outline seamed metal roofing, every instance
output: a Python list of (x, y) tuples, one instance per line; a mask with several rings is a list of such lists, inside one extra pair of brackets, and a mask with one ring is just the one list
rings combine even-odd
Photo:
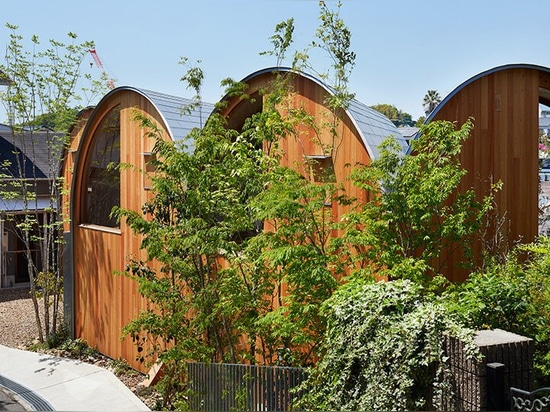
[(139, 88), (126, 86), (122, 86), (114, 89), (107, 94), (103, 99), (107, 98), (118, 91), (125, 90), (133, 91), (147, 98), (155, 107), (161, 116), (168, 129), (171, 138), (175, 141), (185, 140), (189, 133), (195, 128), (202, 128), (214, 108), (213, 104), (202, 102), (198, 105), (192, 106), (193, 100)]
[(393, 136), (400, 145), (404, 155), (408, 149), (408, 142), (393, 123), (383, 114), (371, 108), (356, 100), (353, 100), (350, 105), (347, 111), (360, 133), (371, 159), (376, 159), (379, 155), (378, 149), (383, 140), (389, 136)]
[[(379, 157), (379, 152), (378, 148), (384, 139), (390, 136), (394, 136), (402, 148), (402, 153), (405, 154), (408, 149), (408, 145), (407, 141), (392, 122), (385, 116), (381, 113), (362, 103), (354, 98), (350, 103), (346, 111), (347, 114), (357, 130), (371, 159), (375, 159)], [(303, 72), (299, 72), (287, 67), (271, 67), (254, 72), (241, 81), (246, 82), (262, 74), (277, 72), (292, 72), (309, 79), (324, 89), (329, 93), (334, 95), (334, 90), (322, 81), (311, 75)]]

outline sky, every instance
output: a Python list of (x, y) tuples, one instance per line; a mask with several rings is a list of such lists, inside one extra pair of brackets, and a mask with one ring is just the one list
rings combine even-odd
[[(180, 80), (186, 68), (179, 63), (183, 56), (192, 62), (199, 61), (205, 76), (202, 92), (203, 100), (214, 103), (224, 95), (220, 83), (225, 77), (240, 80), (258, 70), (273, 66), (277, 63), (273, 56), (261, 56), (260, 52), (272, 49), (269, 39), (278, 23), (292, 17), (294, 21), (295, 50), (302, 50), (313, 40), (319, 21), (319, 0), (157, 0), (153, 1), (101, 0), (82, 2), (71, 0), (0, 0), (0, 49), (3, 53), (10, 36), (6, 23), (18, 26), (18, 33), (27, 39), (36, 34), (44, 44), (50, 39), (66, 41), (68, 32), (76, 32), (80, 41), (92, 40), (108, 76), (114, 79), (116, 86), (132, 86), (189, 98), (194, 95)], [(356, 99), (367, 105), (390, 104), (416, 118), (423, 116), (422, 101), (428, 90), (436, 90), (443, 98), (468, 79), (482, 72), (504, 64), (525, 63), (550, 67), (546, 18), (550, 13), (550, 0), (341, 0), (340, 16), (352, 33), (351, 49), (358, 55), (349, 83), (350, 91), (356, 94)], [(312, 64), (322, 73), (330, 68), (330, 60), (324, 55), (314, 55)], [(82, 70), (100, 71), (90, 55), (86, 57)], [(336, 10), (337, 0), (324, 0), (328, 7)], [(5, 122), (5, 114), (0, 112), (0, 122)]]

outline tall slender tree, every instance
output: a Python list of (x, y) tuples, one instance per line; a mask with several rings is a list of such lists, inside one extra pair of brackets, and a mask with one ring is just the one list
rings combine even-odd
[[(81, 74), (81, 62), (93, 45), (89, 40), (78, 44), (76, 34), (68, 32), (68, 43), (52, 40), (43, 48), (37, 35), (31, 37), (29, 49), (25, 47), (23, 37), (19, 34), (17, 26), (6, 24), (11, 36), (1, 68), (7, 88), (0, 93), (0, 99), (7, 112), (15, 158), (9, 166), (13, 173), (3, 173), (0, 188), (2, 197), (19, 199), (22, 205), (22, 214), (17, 217), (8, 213), (5, 218), (14, 222), (15, 233), (23, 245), (28, 268), (31, 293), (40, 342), (57, 333), (63, 284), (60, 261), (62, 254), (62, 226), (64, 218), (59, 200), (63, 185), (60, 175), (60, 168), (65, 148), (68, 142), (68, 133), (74, 122), (82, 100), (87, 104), (105, 91), (107, 87), (102, 81), (89, 74)], [(45, 177), (48, 182), (46, 206), (39, 206), (37, 192)], [(45, 155), (43, 171), (30, 164), (30, 159), (36, 159)], [(47, 153), (38, 153), (39, 138), (46, 141), (39, 144), (47, 149)], [(35, 256), (34, 248), (40, 252)], [(41, 311), (40, 300), (43, 306)]]
[(441, 101), (441, 97), (437, 91), (435, 90), (428, 90), (428, 91), (423, 100), (423, 108), (426, 115), (427, 116), (434, 110)]

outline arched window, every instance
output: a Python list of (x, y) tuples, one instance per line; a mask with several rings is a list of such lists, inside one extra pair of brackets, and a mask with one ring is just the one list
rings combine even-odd
[(92, 141), (92, 149), (89, 155), (86, 173), (83, 197), (85, 204), (83, 208), (82, 223), (111, 227), (117, 227), (118, 225), (115, 219), (111, 218), (110, 214), (114, 206), (120, 206), (120, 173), (119, 169), (120, 157), (120, 108), (116, 107), (107, 114), (102, 121)]

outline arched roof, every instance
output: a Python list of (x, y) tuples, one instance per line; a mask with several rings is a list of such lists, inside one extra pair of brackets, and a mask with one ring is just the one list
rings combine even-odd
[[(141, 95), (151, 102), (158, 111), (167, 127), (171, 138), (175, 141), (183, 140), (195, 128), (201, 128), (213, 110), (214, 106), (213, 104), (202, 102), (197, 106), (193, 100), (139, 88), (127, 86), (121, 86), (112, 90), (103, 97), (102, 101), (107, 99), (114, 94), (124, 91), (132, 91)], [(101, 102), (96, 106), (97, 107), (101, 106)]]
[[(424, 123), (426, 124), (433, 120), (444, 107), (451, 100), (465, 88), (469, 85), (486, 76), (502, 71), (514, 69), (525, 69), (539, 71), (539, 103), (550, 106), (550, 68), (542, 66), (522, 63), (515, 63), (498, 66), (487, 70), (473, 76), (459, 85), (445, 97), (427, 117)], [(418, 133), (412, 138), (414, 139), (418, 137)], [(408, 153), (410, 154), (412, 148), (409, 148)]]
[(428, 122), (434, 118), (444, 105), (468, 85), (484, 77), (497, 72), (513, 69), (527, 69), (534, 70), (539, 72), (539, 102), (550, 107), (550, 68), (542, 66), (529, 64), (523, 64), (519, 63), (517, 64), (512, 64), (502, 65), (482, 72), (465, 81), (457, 87), (443, 99), (427, 118), (425, 122)]
[[(396, 127), (386, 116), (353, 98), (345, 112), (356, 128), (362, 140), (371, 159), (375, 159), (379, 156), (378, 147), (385, 138), (392, 135), (396, 138), (405, 154), (408, 148), (408, 143)], [(312, 75), (285, 67), (271, 67), (256, 71), (244, 78), (241, 82), (246, 83), (254, 78), (267, 73), (280, 72), (291, 72), (308, 79), (320, 86), (328, 93), (334, 95), (334, 90), (326, 84)]]

